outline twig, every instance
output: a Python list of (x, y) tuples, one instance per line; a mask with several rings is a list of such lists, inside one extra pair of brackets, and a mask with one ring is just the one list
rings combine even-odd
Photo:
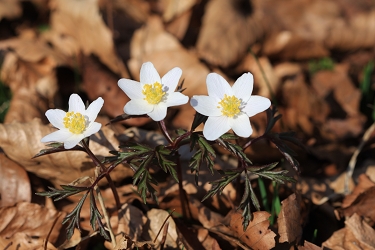
[(167, 216), (159, 230), (153, 242), (155, 243), (162, 229), (166, 223), (169, 218), (171, 217), (175, 210), (174, 208), (173, 211)]
[[(116, 246), (116, 241), (115, 236), (113, 232), (113, 230), (110, 223), (110, 219), (108, 215), (108, 213), (105, 206), (104, 201), (99, 188), (98, 185), (95, 185), (95, 190), (97, 193), (97, 197), (100, 205), (103, 211), (104, 218), (107, 224), (108, 229), (111, 239), (112, 243), (112, 247), (115, 248)], [(98, 177), (98, 169), (96, 169), (95, 172), (95, 177)]]
[(165, 225), (163, 233), (163, 235), (162, 239), (160, 243), (160, 250), (163, 250), (164, 249), (165, 241), (166, 243), (167, 234), (169, 226), (169, 222), (168, 221)]
[(364, 146), (367, 141), (369, 140), (371, 135), (375, 129), (375, 123), (373, 123), (365, 132), (362, 138), (361, 142), (358, 147), (353, 154), (349, 162), (348, 167), (346, 171), (345, 181), (344, 186), (344, 194), (348, 194), (349, 192), (349, 179), (352, 177), (357, 160), (357, 158), (360, 152)]
[(47, 250), (48, 240), (51, 234), (53, 229), (56, 224), (58, 219), (61, 215), (61, 213), (60, 211), (54, 220), (52, 225), (47, 235), (44, 245), (44, 250)]

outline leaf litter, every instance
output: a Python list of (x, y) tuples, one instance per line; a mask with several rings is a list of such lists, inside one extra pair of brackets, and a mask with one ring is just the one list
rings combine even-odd
[[(117, 80), (122, 77), (136, 79), (143, 62), (151, 60), (162, 76), (176, 65), (182, 69), (186, 96), (206, 94), (205, 79), (209, 72), (220, 72), (231, 84), (240, 74), (250, 71), (255, 75), (255, 93), (271, 98), (282, 116), (281, 123), (275, 126), (275, 132), (294, 131), (308, 151), (290, 146), (297, 152), (302, 174), (295, 176), (297, 184), (280, 185), (276, 191), (271, 182), (264, 182), (268, 195), (260, 206), (260, 211), (253, 210), (253, 217), (247, 229), (243, 231), (241, 211), (235, 211), (243, 190), (243, 182), (229, 184), (220, 195), (201, 201), (215, 178), (208, 171), (200, 174), (198, 187), (194, 183), (195, 175), (189, 173), (187, 165), (192, 153), (184, 151), (184, 182), (191, 211), (191, 221), (181, 219), (182, 207), (176, 182), (155, 171), (160, 178), (158, 192), (159, 204), (144, 205), (132, 184), (133, 172), (125, 164), (115, 168), (111, 175), (116, 184), (123, 207), (119, 210), (106, 182), (99, 183), (116, 233), (117, 248), (95, 236), (89, 224), (89, 205), (84, 205), (81, 224), (84, 230), (64, 245), (90, 249), (97, 243), (110, 249), (160, 249), (164, 248), (209, 249), (280, 249), (286, 245), (300, 249), (316, 249), (322, 246), (332, 249), (374, 249), (374, 170), (374, 135), (370, 135), (360, 148), (352, 173), (348, 178), (347, 171), (350, 159), (360, 144), (362, 136), (373, 121), (374, 89), (374, 72), (369, 66), (373, 59), (375, 4), (368, 1), (286, 1), (208, 0), (178, 2), (165, 0), (151, 1), (71, 1), (52, 0), (12, 1), (2, 0), (0, 4), (0, 32), (1, 83), (10, 87), (12, 94), (9, 111), (0, 127), (0, 247), (7, 249), (63, 249), (65, 237), (62, 214), (69, 213), (79, 196), (58, 202), (36, 199), (34, 193), (45, 189), (71, 183), (83, 176), (94, 176), (94, 166), (83, 152), (74, 151), (32, 158), (46, 146), (39, 139), (53, 130), (43, 115), (48, 108), (60, 108), (71, 91), (79, 92), (92, 101), (101, 95), (106, 102), (100, 116), (103, 124), (122, 113), (122, 108), (129, 99), (117, 87)], [(104, 159), (110, 151), (128, 140), (159, 145), (160, 134), (146, 117), (103, 127), (90, 141), (93, 151)], [(258, 164), (269, 164), (282, 158), (272, 145), (259, 143), (246, 150), (247, 156)], [(167, 122), (177, 128), (189, 129), (191, 118), (196, 113), (188, 104), (174, 109), (167, 117)], [(214, 171), (235, 167), (232, 156), (218, 148), (219, 156), (215, 162)], [(262, 135), (266, 122), (264, 115), (252, 118), (254, 135)], [(273, 195), (279, 195), (281, 212), (265, 211), (268, 203), (275, 207)], [(259, 183), (255, 177), (250, 182), (257, 195), (261, 195)], [(66, 74), (58, 74), (62, 67), (72, 76), (69, 81)], [(271, 215), (279, 217), (273, 225), (268, 219)], [(278, 167), (290, 169), (289, 163), (281, 162)]]

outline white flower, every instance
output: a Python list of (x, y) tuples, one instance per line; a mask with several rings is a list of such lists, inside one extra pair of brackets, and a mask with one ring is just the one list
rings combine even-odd
[(237, 79), (232, 88), (229, 84), (223, 77), (215, 73), (210, 73), (207, 77), (206, 82), (207, 84), (208, 96), (193, 96), (190, 103), (196, 111), (208, 117), (203, 130), (203, 134), (207, 140), (215, 140), (231, 129), (239, 136), (244, 137), (248, 137), (253, 133), (249, 118), (250, 117), (269, 108), (271, 104), (270, 100), (264, 97), (253, 95), (252, 97), (253, 85), (253, 75), (250, 73), (246, 73)]
[(72, 94), (69, 99), (69, 110), (68, 112), (58, 109), (50, 109), (45, 114), (48, 119), (53, 126), (59, 129), (59, 130), (47, 135), (41, 139), (41, 142), (59, 142), (64, 143), (64, 149), (70, 149), (77, 145), (81, 140), (99, 131), (101, 127), (101, 123), (94, 122), (99, 112), (103, 105), (104, 100), (100, 97), (89, 105), (86, 111), (83, 100), (76, 94)]
[(124, 113), (131, 115), (142, 115), (146, 114), (155, 121), (161, 121), (166, 117), (167, 109), (168, 107), (186, 104), (189, 98), (179, 92), (174, 92), (177, 86), (182, 73), (182, 69), (176, 67), (167, 72), (161, 79), (157, 71), (151, 62), (147, 62), (142, 65), (140, 72), (140, 82), (128, 79), (121, 79), (117, 82), (119, 86), (131, 100), (124, 106)]

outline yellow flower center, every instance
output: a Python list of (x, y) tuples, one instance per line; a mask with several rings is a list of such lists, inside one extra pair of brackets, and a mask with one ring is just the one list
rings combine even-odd
[(222, 114), (228, 117), (233, 117), (239, 113), (240, 113), (240, 108), (241, 102), (238, 98), (233, 95), (234, 96), (228, 96), (225, 94), (224, 98), (219, 102), (220, 106), (218, 106), (218, 108), (222, 108)]
[(158, 82), (153, 83), (155, 84), (145, 84), (143, 88), (142, 92), (145, 96), (144, 100), (145, 99), (149, 104), (158, 104), (162, 99), (165, 94), (165, 93), (162, 89), (162, 84)]
[(63, 119), (63, 123), (66, 128), (68, 128), (71, 133), (77, 134), (81, 134), (86, 128), (86, 120), (84, 116), (80, 113), (78, 112), (76, 113), (72, 111), (73, 112), (67, 112), (65, 117)]

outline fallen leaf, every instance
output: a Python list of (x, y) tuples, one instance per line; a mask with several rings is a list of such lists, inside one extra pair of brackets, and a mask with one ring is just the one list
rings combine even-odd
[(22, 167), (15, 162), (9, 159), (4, 153), (0, 153), (0, 179), (2, 180), (0, 184), (0, 207), (12, 206), (18, 202), (22, 201), (29, 202), (31, 201), (31, 192), (30, 181), (26, 172)]
[(278, 226), (278, 232), (280, 236), (279, 242), (281, 243), (286, 242), (290, 243), (294, 242), (298, 243), (302, 235), (301, 218), (300, 208), (299, 203), (297, 199), (296, 194), (292, 194), (286, 199), (281, 202), (282, 206), (277, 220)]
[(353, 214), (349, 219), (345, 221), (345, 228), (339, 230), (334, 233), (327, 241), (323, 242), (322, 246), (331, 249), (363, 249), (370, 250), (374, 249), (375, 243), (375, 238), (373, 237), (375, 233), (374, 229), (369, 226), (359, 215)]
[(365, 191), (358, 195), (354, 201), (347, 207), (340, 210), (340, 213), (344, 216), (351, 216), (355, 213), (361, 216), (369, 217), (374, 223), (375, 221), (375, 211), (373, 208), (375, 205), (375, 186), (372, 186)]
[(118, 212), (118, 218), (112, 217), (111, 220), (111, 224), (115, 223), (117, 223), (112, 220), (118, 220), (117, 233), (118, 234), (123, 233), (129, 237), (132, 241), (138, 241), (141, 237), (142, 233), (144, 230), (145, 225), (147, 221), (147, 217), (144, 216), (142, 211), (136, 207), (130, 204), (126, 203), (121, 208)]
[(237, 233), (238, 238), (242, 241), (248, 246), (253, 249), (260, 249), (258, 250), (267, 249), (272, 249), (275, 245), (275, 241), (274, 237), (277, 235), (269, 229), (269, 222), (268, 218), (272, 215), (265, 211), (258, 211), (253, 213), (253, 218), (250, 222), (246, 230), (247, 231), (243, 231), (242, 218), (241, 214), (236, 212), (231, 215), (230, 224), (230, 228)]
[(9, 0), (4, 0), (0, 1), (0, 20), (4, 19), (2, 18), (13, 19), (19, 17), (22, 15), (22, 11), (21, 4), (19, 1)]
[[(56, 243), (60, 234), (60, 230), (62, 227), (62, 222), (64, 215), (59, 217), (59, 212), (55, 210), (42, 207), (36, 204), (25, 202), (20, 202), (13, 206), (4, 207), (0, 208), (0, 217), (3, 218), (0, 222), (0, 238), (13, 238), (13, 240), (21, 240), (21, 244), (30, 248), (34, 244), (40, 244), (40, 240), (45, 240), (51, 229), (52, 229), (48, 239), (51, 243)], [(18, 233), (22, 237), (15, 237)], [(54, 223), (57, 218), (57, 221), (54, 225)], [(32, 240), (36, 240), (36, 243)]]
[(0, 237), (0, 248), (6, 250), (57, 250), (57, 248), (53, 246), (50, 242), (47, 242), (47, 248), (44, 247), (45, 243), (45, 240), (41, 238), (36, 239), (24, 233), (15, 233), (12, 237), (8, 238), (4, 238)]
[[(0, 124), (0, 146), (10, 159), (14, 160), (25, 168), (29, 172), (31, 172), (42, 178), (49, 180), (53, 185), (57, 187), (62, 184), (67, 184), (83, 176), (94, 176), (95, 165), (85, 153), (77, 151), (61, 152), (43, 156), (32, 159), (41, 150), (46, 148), (45, 144), (40, 142), (41, 137), (57, 130), (49, 125), (42, 125), (39, 119), (35, 119), (27, 123), (20, 123)], [(107, 126), (103, 126), (99, 132), (91, 137), (90, 144), (90, 148), (99, 159), (109, 155), (108, 151), (118, 149), (119, 143), (114, 135), (114, 131)], [(111, 172), (111, 176), (114, 181), (119, 181), (126, 177), (134, 175), (130, 168), (120, 165)], [(99, 184), (105, 184), (105, 179)]]
[(304, 245), (302, 246), (298, 246), (298, 250), (319, 250), (323, 248), (319, 247), (316, 245), (312, 243), (305, 240), (304, 243)]
[(114, 72), (124, 77), (130, 77), (123, 63), (115, 52), (112, 34), (108, 27), (105, 24), (100, 14), (98, 6), (98, 0), (85, 0), (81, 1), (69, 0), (54, 0), (50, 2), (51, 10), (51, 29), (43, 35), (47, 39), (62, 52), (66, 55), (73, 56), (78, 56), (81, 50), (85, 56), (92, 53), (99, 57), (100, 61)]
[(263, 28), (261, 24), (262, 14), (257, 11), (258, 9), (255, 5), (257, 1), (249, 1), (237, 0), (233, 1), (221, 0), (213, 0), (208, 2), (204, 16), (203, 15), (202, 25), (196, 45), (199, 55), (211, 64), (216, 66), (227, 67), (236, 63), (244, 56), (250, 46), (263, 36)]
[(371, 181), (367, 175), (365, 174), (361, 174), (358, 178), (358, 184), (349, 195), (346, 196), (343, 201), (341, 206), (344, 208), (349, 207), (356, 199), (360, 194), (364, 192), (370, 188), (375, 186), (375, 183)]
[[(166, 211), (161, 209), (151, 209), (151, 210), (147, 212), (147, 217), (149, 221), (149, 228), (148, 232), (152, 240), (156, 239), (157, 234), (162, 227), (164, 222), (170, 214)], [(165, 247), (177, 248), (178, 246), (178, 237), (176, 229), (176, 225), (172, 217), (173, 216), (170, 216), (167, 221), (169, 224), (165, 242)], [(159, 243), (162, 241), (163, 235), (163, 230), (160, 231), (162, 232), (158, 235), (157, 240)]]

